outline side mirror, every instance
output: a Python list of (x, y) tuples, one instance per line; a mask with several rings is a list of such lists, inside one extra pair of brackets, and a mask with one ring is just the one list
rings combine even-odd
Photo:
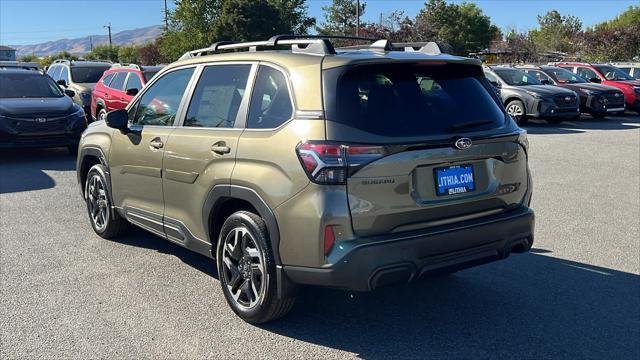
[(107, 114), (105, 121), (108, 127), (112, 128), (117, 129), (125, 133), (129, 131), (128, 122), (128, 115), (127, 111), (123, 109), (118, 109), (120, 110), (115, 110), (108, 113)]
[(63, 79), (59, 79), (61, 80), (57, 80), (57, 84), (58, 84), (64, 87), (67, 87), (67, 84), (65, 80)]
[(548, 79), (544, 79), (540, 81), (542, 85), (550, 85), (550, 81)]
[(501, 84), (499, 82), (495, 81), (489, 81), (493, 86), (497, 88), (501, 88)]
[(140, 89), (135, 88), (131, 88), (126, 90), (126, 94), (130, 96), (134, 96), (138, 94), (139, 90)]
[(74, 91), (70, 89), (65, 89), (64, 92), (67, 96), (72, 98), (76, 95), (75, 91)]
[(590, 82), (597, 83), (601, 83), (601, 82), (600, 78), (596, 77), (593, 77), (589, 79)]

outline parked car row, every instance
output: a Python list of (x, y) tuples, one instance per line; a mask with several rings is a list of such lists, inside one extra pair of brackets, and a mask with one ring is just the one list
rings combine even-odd
[[(57, 60), (43, 73), (37, 63), (17, 62), (0, 62), (0, 147), (68, 147), (70, 151), (76, 152), (80, 136), (91, 120), (95, 120), (97, 115), (103, 119), (107, 111), (124, 108), (133, 97), (161, 67), (157, 66), (145, 67), (134, 65), (123, 65), (100, 61), (79, 61)], [(98, 93), (94, 91), (97, 83)]]
[(515, 66), (507, 65), (484, 66), (485, 76), (498, 90), (507, 111), (519, 124), (525, 124), (530, 117), (544, 119), (550, 123), (555, 123), (579, 117), (581, 113), (588, 113), (595, 117), (600, 118), (611, 114), (616, 115), (624, 113), (626, 109), (640, 112), (640, 81), (635, 80), (623, 71), (611, 65), (593, 65), (581, 63), (559, 63), (554, 66), (522, 65)]

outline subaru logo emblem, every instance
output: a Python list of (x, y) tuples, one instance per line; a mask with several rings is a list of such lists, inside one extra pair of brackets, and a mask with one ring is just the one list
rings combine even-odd
[(40, 118), (35, 118), (35, 121), (39, 123), (43, 123), (46, 122), (46, 118), (38, 117)]
[(565, 101), (569, 102), (570, 100), (571, 102), (571, 97), (567, 96), (566, 98), (565, 96)]
[(472, 146), (472, 140), (468, 138), (464, 138), (463, 136), (463, 138), (459, 138), (455, 143), (456, 148), (461, 149), (461, 150), (466, 149)]
[(615, 97), (619, 97), (622, 95), (619, 93), (615, 93)]

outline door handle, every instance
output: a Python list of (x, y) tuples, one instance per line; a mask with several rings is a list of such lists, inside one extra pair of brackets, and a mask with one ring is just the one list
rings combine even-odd
[(155, 138), (149, 143), (151, 147), (156, 148), (154, 149), (159, 149), (163, 148), (164, 144), (163, 143), (159, 138)]
[(223, 140), (219, 142), (215, 143), (211, 146), (211, 151), (213, 152), (221, 155), (230, 153), (231, 151), (230, 147), (226, 146), (226, 144)]
[(104, 96), (105, 98), (109, 98), (109, 94), (105, 93)]

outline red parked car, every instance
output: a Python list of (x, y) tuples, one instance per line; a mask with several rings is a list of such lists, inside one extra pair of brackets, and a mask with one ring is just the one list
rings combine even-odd
[(561, 62), (559, 63), (553, 63), (553, 65), (569, 70), (586, 79), (592, 82), (615, 87), (621, 90), (624, 95), (627, 109), (632, 110), (640, 114), (640, 80), (637, 80), (622, 70), (614, 66), (607, 64), (593, 64), (573, 62)]
[(91, 111), (91, 116), (93, 120), (104, 120), (108, 111), (125, 108), (133, 98), (142, 88), (162, 67), (160, 66), (146, 66), (144, 67), (132, 64), (127, 65), (115, 64), (109, 70), (105, 71), (102, 77), (98, 82), (92, 92)]

